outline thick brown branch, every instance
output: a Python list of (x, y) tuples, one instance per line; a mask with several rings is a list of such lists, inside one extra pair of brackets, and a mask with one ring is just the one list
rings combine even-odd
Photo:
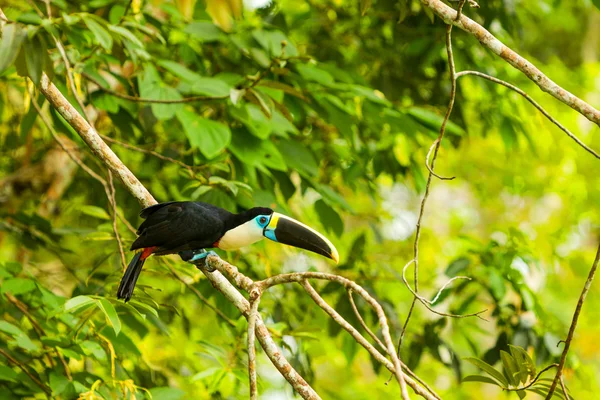
[(133, 196), (145, 207), (156, 204), (156, 200), (106, 144), (97, 133), (77, 111), (49, 79), (45, 73), (41, 77), (40, 89), (43, 95), (47, 98), (50, 103), (74, 129), (99, 159), (103, 161), (110, 170), (117, 175)]
[(481, 44), (506, 61), (512, 66), (524, 74), (535, 83), (536, 83), (541, 90), (548, 93), (560, 101), (577, 111), (596, 124), (600, 126), (600, 111), (561, 87), (554, 82), (528, 60), (524, 58), (501, 42), (483, 27), (463, 14), (457, 19), (457, 11), (448, 6), (439, 0), (421, 0), (422, 4), (431, 10), (447, 24), (452, 24), (469, 33), (479, 40)]

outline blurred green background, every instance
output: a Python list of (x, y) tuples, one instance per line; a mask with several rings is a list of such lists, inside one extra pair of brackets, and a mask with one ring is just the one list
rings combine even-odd
[[(203, 200), (233, 211), (268, 205), (325, 232), (341, 253), (339, 266), (310, 254), (264, 241), (238, 252), (220, 254), (254, 280), (283, 272), (315, 270), (339, 274), (360, 283), (384, 306), (397, 341), (413, 297), (401, 280), (402, 268), (412, 257), (415, 227), (428, 172), (423, 161), (438, 132), (450, 94), (444, 24), (415, 0), (329, 1), (144, 0), (38, 1), (3, 0), (0, 5), (9, 20), (0, 43), (0, 236), (0, 398), (26, 398), (72, 398), (235, 399), (248, 397), (246, 321), (196, 270), (174, 256), (148, 259), (131, 303), (116, 301), (115, 294), (123, 269), (113, 226), (113, 211), (102, 185), (71, 161), (58, 146), (31, 102), (36, 101), (56, 132), (90, 168), (107, 180), (107, 173), (75, 133), (41, 96), (28, 94), (43, 72), (76, 104), (55, 39), (59, 39), (71, 64), (75, 87), (99, 133), (158, 200)], [(463, 377), (482, 372), (464, 358), (476, 357), (500, 369), (500, 356), (511, 345), (524, 347), (539, 369), (559, 359), (575, 306), (590, 267), (598, 239), (600, 184), (598, 160), (583, 150), (516, 93), (474, 76), (459, 79), (456, 103), (436, 165), (439, 174), (457, 177), (452, 181), (434, 180), (425, 212), (420, 249), (420, 292), (430, 299), (451, 276), (466, 275), (473, 279), (455, 281), (433, 306), (440, 311), (464, 314), (487, 309), (483, 318), (445, 319), (417, 304), (402, 349), (402, 359), (443, 397), (449, 399), (518, 398), (517, 394), (486, 383), (462, 382)], [(600, 104), (600, 14), (597, 1), (488, 1), (463, 11), (541, 69), (559, 85), (594, 105)], [(384, 385), (390, 375), (318, 308), (297, 284), (272, 288), (264, 296), (259, 310), (285, 355), (324, 399), (398, 399), (397, 384)], [(600, 149), (598, 129), (584, 117), (540, 91), (537, 86), (457, 28), (452, 36), (457, 70), (476, 69), (519, 86), (592, 148)], [(585, 304), (563, 375), (574, 399), (593, 399), (600, 388), (598, 325), (600, 300), (595, 284)], [(140, 206), (116, 180), (117, 228), (128, 263)], [(289, 399), (297, 397), (259, 348), (258, 365), (260, 399)], [(342, 286), (315, 284), (324, 298), (355, 326), (359, 327)], [(169, 104), (134, 102), (126, 96), (165, 100), (205, 96), (194, 102)], [(375, 331), (377, 319), (364, 302), (357, 300), (358, 309)], [(6, 354), (25, 367), (39, 384), (8, 360)]]

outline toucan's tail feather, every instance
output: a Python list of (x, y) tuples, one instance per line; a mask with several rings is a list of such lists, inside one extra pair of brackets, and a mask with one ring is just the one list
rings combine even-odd
[(146, 257), (143, 257), (144, 253), (143, 251), (137, 252), (129, 264), (121, 280), (118, 290), (117, 294), (117, 298), (122, 299), (126, 302), (129, 301), (132, 296), (136, 283), (143, 266), (145, 262)]

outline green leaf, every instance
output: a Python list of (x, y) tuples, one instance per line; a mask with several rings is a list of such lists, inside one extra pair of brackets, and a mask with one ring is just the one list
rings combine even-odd
[(97, 218), (106, 220), (110, 220), (110, 217), (106, 210), (100, 207), (88, 205), (81, 207), (81, 212), (84, 214)]
[(509, 384), (507, 380), (502, 373), (493, 368), (493, 367), (484, 361), (473, 357), (468, 357), (463, 359), (469, 362), (481, 369), (488, 374), (502, 385), (502, 387), (507, 388)]
[(95, 300), (87, 296), (77, 296), (66, 301), (64, 305), (64, 310), (67, 312), (72, 312), (82, 307), (90, 305), (95, 303)]
[(49, 381), (50, 387), (52, 391), (53, 396), (57, 396), (63, 393), (69, 386), (70, 382), (65, 376), (57, 374), (56, 372), (51, 372), (49, 375)]
[(231, 131), (227, 125), (201, 117), (189, 110), (183, 109), (178, 112), (177, 116), (182, 125), (190, 143), (194, 147), (199, 149), (203, 155), (209, 159), (216, 157), (231, 141)]
[(214, 97), (223, 97), (225, 98), (229, 96), (230, 90), (234, 88), (228, 83), (222, 80), (217, 78), (205, 77), (200, 77), (195, 79), (194, 83), (191, 88), (191, 90), (194, 94), (203, 95)]
[[(427, 109), (417, 107), (413, 107), (409, 109), (408, 108), (407, 113), (417, 121), (435, 132), (439, 132), (443, 121), (443, 117)], [(463, 136), (466, 132), (459, 126), (448, 120), (446, 127), (446, 133), (451, 134), (458, 136)]]
[(19, 24), (6, 24), (2, 31), (2, 38), (0, 44), (0, 74), (11, 66), (18, 56), (23, 40), (26, 36), (26, 33)]
[(102, 346), (98, 343), (90, 340), (86, 340), (79, 343), (81, 348), (85, 355), (92, 356), (98, 360), (103, 361), (101, 360), (106, 360), (107, 356), (105, 351)]
[(311, 65), (303, 64), (296, 64), (295, 67), (299, 74), (306, 80), (316, 82), (321, 84), (325, 86), (333, 86), (335, 83), (333, 76), (328, 72)]
[(200, 40), (204, 42), (213, 42), (219, 40), (224, 35), (220, 29), (215, 25), (211, 22), (207, 21), (196, 21), (191, 23), (185, 28), (184, 32), (189, 34), (195, 38)]
[(463, 271), (470, 265), (470, 261), (468, 258), (464, 257), (460, 257), (452, 261), (448, 266), (445, 271), (445, 275), (449, 277), (454, 277), (458, 275)]
[(23, 334), (15, 338), (15, 341), (18, 346), (28, 351), (34, 352), (40, 350), (39, 346), (33, 342), (32, 341), (27, 335)]
[(97, 43), (101, 45), (106, 51), (110, 51), (113, 43), (113, 39), (111, 35), (107, 29), (106, 29), (99, 23), (94, 19), (88, 15), (83, 15), (83, 19), (85, 23), (92, 33), (93, 33)]
[(486, 376), (478, 375), (470, 375), (462, 379), (462, 382), (477, 382), (493, 384), (493, 385), (500, 386), (498, 382), (495, 380)]
[(5, 321), (0, 321), (0, 331), (4, 332), (10, 335), (14, 338), (17, 345), (22, 348), (29, 351), (39, 351), (39, 346), (33, 342), (31, 340), (21, 329), (16, 326)]
[(3, 282), (0, 288), (2, 293), (10, 293), (14, 295), (19, 295), (27, 293), (33, 291), (36, 287), (35, 282), (30, 279), (24, 278), (16, 278), (12, 279), (8, 279)]
[(343, 233), (344, 229), (344, 225), (342, 220), (338, 213), (325, 202), (321, 199), (316, 202), (314, 206), (315, 210), (319, 216), (322, 224), (328, 231), (333, 232), (336, 236), (340, 237)]
[(132, 32), (127, 29), (120, 26), (113, 25), (109, 25), (108, 30), (115, 33), (128, 41), (129, 43), (138, 48), (144, 48), (143, 44)]
[(536, 367), (533, 361), (530, 356), (523, 348), (512, 345), (509, 344), (509, 348), (512, 355), (519, 368), (520, 374), (520, 382), (524, 384), (536, 376)]
[[(153, 85), (144, 91), (146, 97), (153, 99), (172, 101), (173, 100), (180, 100), (183, 98), (175, 88), (161, 85)], [(167, 120), (173, 118), (179, 110), (183, 109), (184, 105), (180, 103), (169, 104), (165, 103), (152, 103), (151, 106), (152, 111), (155, 117), (160, 120)]]
[(254, 136), (249, 134), (246, 130), (238, 129), (233, 136), (230, 149), (233, 154), (244, 163), (257, 167), (265, 166), (276, 170), (285, 171), (287, 168), (285, 161), (278, 149), (271, 140), (262, 140)]
[(177, 388), (165, 387), (156, 387), (149, 390), (152, 400), (178, 400), (183, 399), (186, 394), (183, 390)]
[(28, 75), (37, 86), (40, 82), (44, 67), (46, 53), (47, 51), (45, 43), (37, 35), (25, 41), (23, 49), (25, 53), (25, 59)]
[(11, 368), (5, 365), (0, 365), (0, 381), (4, 381), (17, 382), (17, 378), (16, 380), (18, 374)]
[(16, 337), (22, 334), (25, 334), (21, 330), (21, 329), (14, 325), (6, 321), (0, 321), (0, 331), (8, 334), (14, 337)]
[(117, 98), (109, 94), (105, 93), (100, 93), (93, 98), (93, 104), (98, 108), (106, 111), (113, 114), (117, 113), (119, 109), (119, 103)]
[(184, 66), (179, 63), (173, 61), (167, 60), (160, 60), (156, 63), (171, 73), (180, 78), (191, 82), (195, 82), (196, 80), (203, 79), (201, 76)]
[(345, 209), (350, 212), (354, 212), (352, 208), (343, 196), (338, 193), (330, 187), (326, 185), (322, 184), (315, 184), (314, 186), (317, 191), (323, 196), (323, 199), (331, 204), (335, 204)]
[(118, 335), (121, 329), (121, 322), (117, 313), (112, 303), (103, 298), (98, 300), (98, 307), (102, 310), (106, 317), (107, 321), (113, 328), (115, 335)]
[(519, 386), (519, 377), (520, 371), (514, 359), (510, 354), (503, 350), (501, 350), (500, 355), (502, 362), (503, 368), (505, 375), (508, 379), (509, 383), (514, 387)]
[[(252, 35), (257, 42), (272, 56), (281, 56), (284, 51), (285, 55), (294, 57), (298, 55), (298, 51), (294, 45), (280, 30), (253, 30)], [(282, 42), (286, 42), (285, 46), (282, 46)]]
[(300, 142), (289, 140), (280, 140), (277, 145), (277, 147), (286, 161), (288, 166), (307, 178), (311, 178), (317, 176), (319, 172), (318, 167), (319, 167), (317, 162), (311, 151)]
[(272, 131), (272, 126), (271, 122), (264, 114), (258, 106), (254, 104), (246, 104), (239, 108), (229, 107), (229, 113), (233, 117), (244, 124), (252, 134), (261, 139), (265, 139), (268, 138)]
[(600, 10), (600, 0), (592, 0), (593, 5)]

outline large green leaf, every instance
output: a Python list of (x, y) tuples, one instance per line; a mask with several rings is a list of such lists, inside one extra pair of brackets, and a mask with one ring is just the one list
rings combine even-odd
[(303, 64), (299, 64), (295, 66), (295, 67), (298, 72), (305, 80), (319, 83), (325, 86), (333, 86), (335, 83), (333, 76), (328, 72), (317, 67), (312, 65)]
[(264, 166), (278, 170), (283, 171), (287, 169), (285, 161), (278, 149), (270, 140), (262, 140), (250, 134), (245, 129), (238, 129), (233, 136), (230, 149), (235, 156), (243, 162), (256, 167)]
[(252, 134), (259, 138), (263, 139), (268, 138), (272, 131), (272, 124), (270, 119), (261, 111), (260, 107), (254, 104), (246, 104), (240, 107), (229, 107), (229, 111), (232, 117), (233, 117), (244, 124)]
[(93, 34), (98, 44), (103, 47), (106, 51), (110, 51), (113, 43), (113, 39), (109, 31), (98, 22), (94, 18), (89, 15), (83, 15), (83, 19), (85, 23), (90, 30)]
[(192, 111), (186, 109), (182, 109), (176, 114), (181, 123), (192, 147), (197, 148), (201, 151), (204, 156), (210, 159), (215, 157), (231, 142), (231, 132), (228, 126), (222, 123), (214, 121), (198, 116)]
[(165, 387), (157, 387), (150, 389), (150, 393), (152, 400), (180, 400), (184, 398), (185, 394), (183, 390), (177, 388)]
[(39, 35), (35, 35), (35, 36), (26, 40), (23, 47), (28, 75), (36, 85), (39, 84), (44, 68), (46, 57), (46, 53), (47, 51), (45, 43), (41, 40)]
[(318, 165), (311, 151), (300, 142), (289, 140), (279, 140), (277, 147), (286, 161), (287, 165), (291, 168), (297, 171), (304, 176), (308, 178), (314, 177), (318, 175)]
[(500, 386), (498, 382), (495, 380), (487, 376), (479, 375), (470, 375), (462, 379), (462, 382), (477, 382), (493, 384), (493, 385)]
[(98, 300), (98, 306), (103, 313), (106, 317), (107, 321), (112, 327), (116, 335), (118, 335), (121, 329), (121, 322), (113, 305), (111, 302), (103, 298)]
[(194, 94), (203, 95), (214, 97), (228, 97), (232, 88), (229, 83), (223, 80), (218, 78), (204, 77), (198, 77), (194, 82), (191, 89)]
[(218, 40), (224, 36), (223, 32), (215, 25), (211, 22), (207, 21), (194, 21), (185, 28), (185, 32), (188, 33), (195, 38), (200, 40), (204, 42), (213, 42)]
[(14, 295), (19, 295), (31, 292), (36, 288), (35, 282), (33, 280), (25, 278), (14, 278), (12, 279), (8, 279), (3, 282), (0, 288), (2, 293), (10, 293)]
[(498, 382), (503, 387), (508, 387), (509, 385), (508, 381), (503, 374), (490, 365), (484, 361), (473, 357), (468, 357), (463, 359), (469, 362), (481, 369), (488, 374)]
[(65, 302), (64, 306), (64, 310), (68, 312), (72, 312), (82, 307), (90, 305), (95, 303), (95, 300), (87, 296), (77, 296), (75, 297), (70, 299)]
[(0, 73), (1, 73), (11, 66), (18, 56), (23, 40), (26, 36), (26, 33), (19, 24), (6, 24), (2, 31), (2, 39), (0, 42)]
[(342, 220), (338, 213), (324, 201), (321, 199), (316, 202), (314, 206), (315, 210), (319, 216), (322, 224), (328, 231), (333, 232), (336, 236), (340, 237), (343, 233), (344, 229), (344, 225)]

